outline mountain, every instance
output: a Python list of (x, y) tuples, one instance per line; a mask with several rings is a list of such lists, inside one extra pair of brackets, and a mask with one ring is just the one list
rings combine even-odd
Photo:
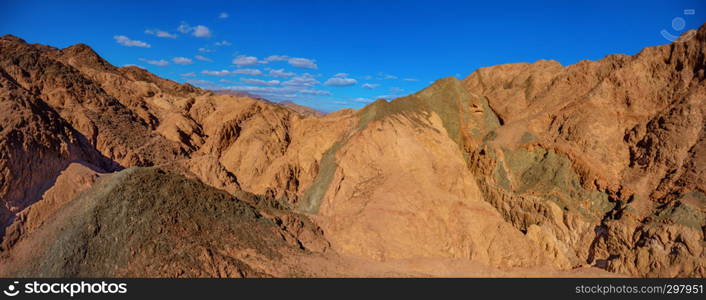
[(286, 100), (288, 101), (285, 101), (279, 102), (279, 104), (296, 112), (302, 115), (307, 117), (311, 116), (315, 116), (319, 117), (324, 115), (324, 113), (322, 112), (309, 107), (297, 104), (291, 101)]
[(245, 97), (249, 98), (258, 99), (272, 103), (274, 103), (264, 98), (246, 91), (233, 90), (225, 89), (218, 89), (212, 91), (216, 94), (223, 95), (230, 95), (238, 97)]
[(273, 102), (259, 96), (244, 91), (230, 90), (214, 90), (213, 92), (220, 95), (232, 95), (238, 97), (244, 97), (261, 100), (273, 104), (278, 104), (295, 112), (300, 114), (305, 117), (314, 116), (323, 116), (324, 113), (309, 107), (297, 104), (291, 101), (287, 100), (279, 102)]
[(137, 67), (115, 68), (88, 47), (80, 44), (63, 49), (28, 43), (14, 36), (0, 37), (0, 194), (4, 231), (0, 253), (0, 274), (30, 276), (262, 277), (353, 276), (582, 276), (703, 277), (706, 273), (706, 83), (706, 25), (690, 39), (645, 49), (635, 56), (617, 55), (564, 67), (555, 61), (501, 65), (479, 69), (464, 79), (445, 78), (412, 95), (391, 101), (379, 100), (359, 110), (348, 109), (324, 115), (239, 94), (216, 93), (166, 80)]

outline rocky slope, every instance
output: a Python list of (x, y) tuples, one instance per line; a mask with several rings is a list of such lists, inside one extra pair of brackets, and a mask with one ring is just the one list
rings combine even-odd
[[(86, 46), (77, 45), (64, 49), (28, 44), (13, 36), (0, 37), (0, 149), (0, 215), (4, 230), (0, 259), (5, 274), (36, 276), (503, 276), (706, 276), (706, 152), (706, 85), (704, 81), (706, 30), (703, 26), (691, 40), (646, 49), (634, 56), (615, 55), (566, 67), (552, 61), (481, 68), (463, 80), (444, 78), (418, 93), (389, 102), (379, 100), (358, 111), (344, 110), (323, 116), (241, 95), (223, 95), (164, 80), (136, 67), (115, 68)], [(185, 249), (175, 254), (165, 249)]]
[[(100, 178), (94, 187), (64, 205), (12, 249), (2, 268), (4, 275), (16, 276), (85, 277), (97, 276), (198, 277), (306, 276), (305, 270), (294, 265), (279, 264), (275, 262), (306, 252), (310, 243), (317, 251), (326, 251), (327, 244), (320, 235), (316, 236), (316, 227), (307, 228), (303, 220), (290, 213), (264, 209), (270, 216), (263, 215), (256, 208), (223, 191), (203, 186), (200, 182), (153, 168), (131, 168)], [(309, 233), (314, 240), (300, 240), (294, 235), (313, 228)], [(36, 210), (32, 205), (30, 214)]]

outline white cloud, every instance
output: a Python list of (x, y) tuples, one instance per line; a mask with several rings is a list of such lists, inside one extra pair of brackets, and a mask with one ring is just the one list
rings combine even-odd
[(257, 92), (267, 92), (271, 93), (280, 92), (292, 93), (297, 91), (290, 89), (292, 88), (271, 87), (249, 86), (230, 86), (226, 88), (229, 89), (242, 91)]
[(283, 70), (285, 69), (269, 69), (269, 76), (280, 78), (290, 77), (296, 75), (296, 74), (292, 72), (287, 72)]
[(416, 82), (420, 80), (413, 78), (406, 78), (402, 80), (404, 81), (411, 82)]
[(364, 103), (370, 103), (374, 101), (371, 99), (359, 97), (359, 98), (352, 99), (353, 102)]
[(390, 90), (391, 93), (396, 94), (400, 93), (404, 91), (404, 89), (397, 87), (391, 87)]
[(229, 18), (229, 14), (226, 12), (221, 12), (218, 17), (218, 18), (223, 19)]
[(234, 71), (231, 73), (236, 74), (241, 74), (255, 76), (259, 76), (263, 74), (262, 71), (261, 71), (257, 69), (238, 69)]
[(398, 94), (395, 94), (391, 95), (380, 95), (375, 98), (379, 99), (395, 99), (400, 97), (403, 96)]
[(398, 79), (398, 77), (394, 75), (387, 74), (380, 72), (378, 72), (377, 75), (377, 79), (385, 79), (389, 80)]
[(318, 67), (315, 60), (311, 59), (290, 57), (286, 55), (272, 55), (265, 58), (262, 62), (263, 63), (275, 62), (280, 61), (287, 61), (291, 65), (295, 67), (310, 69), (318, 69)]
[(369, 75), (367, 75), (362, 78), (365, 80), (372, 80), (373, 76)]
[(233, 71), (227, 70), (224, 69), (219, 71), (217, 70), (214, 71), (210, 70), (205, 70), (201, 71), (202, 74), (214, 76), (225, 76), (242, 75), (259, 76), (263, 74), (260, 70), (254, 69), (238, 69)]
[(257, 57), (241, 55), (233, 59), (232, 63), (238, 66), (238, 67), (245, 66), (250, 66), (255, 65), (260, 63), (260, 62)]
[(318, 69), (318, 66), (316, 65), (315, 60), (304, 58), (289, 58), (288, 61), (289, 64), (296, 67), (310, 69)]
[(171, 60), (176, 64), (181, 65), (186, 65), (193, 64), (193, 63), (192, 59), (184, 57), (175, 57)]
[(192, 31), (194, 29), (185, 22), (181, 22), (181, 23), (177, 29), (180, 33), (186, 34)]
[(199, 48), (198, 51), (204, 53), (211, 53), (214, 51), (207, 48), (201, 47), (203, 48)]
[(124, 46), (131, 47), (137, 47), (150, 48), (151, 46), (150, 44), (137, 40), (133, 40), (123, 35), (117, 35), (113, 37), (116, 41), (118, 43)]
[(356, 80), (351, 78), (347, 78), (333, 77), (334, 78), (330, 78), (324, 82), (324, 85), (331, 86), (350, 86), (356, 84), (357, 82)]
[(269, 86), (275, 86), (280, 84), (280, 81), (278, 80), (271, 80), (267, 81), (258, 79), (242, 78), (240, 78), (241, 81), (246, 83), (258, 85)]
[(213, 35), (212, 34), (209, 28), (205, 26), (201, 25), (197, 25), (196, 27), (195, 25), (193, 32), (193, 36), (201, 38), (209, 38)]
[(209, 38), (213, 35), (212, 34), (209, 28), (203, 25), (191, 26), (187, 23), (183, 21), (177, 29), (180, 32), (184, 34), (190, 34), (196, 37), (203, 38)]
[(139, 59), (139, 60), (147, 63), (152, 65), (159, 66), (166, 66), (170, 63), (168, 61), (164, 60), (150, 60), (142, 58)]
[(205, 70), (201, 71), (202, 74), (214, 76), (226, 76), (233, 75), (234, 73), (228, 70), (213, 71), (209, 70)]
[(188, 83), (199, 86), (205, 88), (217, 88), (221, 87), (217, 84), (210, 81), (198, 79), (190, 79), (186, 81)]
[(272, 55), (265, 58), (265, 61), (269, 62), (278, 61), (285, 61), (289, 59), (289, 57), (285, 55)]
[(194, 72), (188, 72), (190, 73), (185, 73), (180, 75), (180, 76), (185, 77), (195, 77), (196, 75), (196, 73)]
[(366, 83), (362, 85), (362, 87), (368, 89), (372, 89), (376, 88), (380, 86), (380, 84), (376, 84)]
[(226, 40), (221, 40), (223, 41), (217, 42), (214, 44), (217, 46), (230, 46), (233, 44), (231, 43)]
[(209, 58), (199, 55), (195, 55), (194, 58), (200, 61), (211, 62), (213, 61)]
[(314, 78), (314, 76), (308, 73), (305, 73), (294, 77), (289, 80), (282, 82), (282, 85), (291, 86), (306, 86), (308, 87), (320, 84), (320, 82)]
[(172, 34), (168, 32), (162, 30), (156, 29), (147, 29), (146, 31), (145, 29), (145, 34), (152, 35), (154, 35), (161, 38), (169, 38), (173, 39), (177, 38), (177, 35), (176, 34)]
[(300, 93), (310, 95), (318, 95), (316, 96), (325, 95), (331, 95), (332, 93), (328, 91), (320, 90), (307, 89), (303, 89), (299, 91)]
[(352, 78), (347, 78), (348, 74), (344, 73), (338, 73), (324, 82), (324, 85), (331, 86), (349, 86), (353, 85), (357, 83), (357, 80), (356, 80)]

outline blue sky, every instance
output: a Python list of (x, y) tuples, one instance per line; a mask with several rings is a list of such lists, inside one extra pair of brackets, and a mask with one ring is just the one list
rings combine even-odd
[[(63, 1), (3, 0), (0, 4), (0, 34), (10, 33), (33, 43), (40, 43), (62, 48), (77, 43), (86, 43), (115, 66), (138, 65), (160, 76), (206, 88), (230, 88), (249, 91), (275, 101), (289, 100), (325, 111), (333, 111), (346, 107), (359, 108), (377, 98), (392, 98), (416, 92), (435, 80), (447, 76), (465, 77), (480, 67), (517, 62), (533, 62), (540, 59), (553, 59), (567, 65), (586, 59), (596, 60), (613, 53), (635, 54), (643, 47), (670, 43), (661, 32), (677, 35), (706, 22), (706, 1), (615, 1), (412, 1), (379, 0), (375, 1), (205, 1)], [(685, 13), (685, 9), (693, 9), (695, 14)]]

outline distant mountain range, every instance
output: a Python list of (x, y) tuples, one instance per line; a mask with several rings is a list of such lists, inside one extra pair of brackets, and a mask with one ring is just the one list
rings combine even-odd
[(214, 93), (221, 95), (231, 95), (239, 97), (245, 97), (262, 100), (271, 103), (280, 105), (290, 109), (304, 116), (321, 116), (325, 115), (325, 113), (303, 105), (299, 105), (291, 101), (287, 100), (279, 102), (275, 102), (271, 101), (259, 96), (245, 91), (231, 90), (213, 90)]

